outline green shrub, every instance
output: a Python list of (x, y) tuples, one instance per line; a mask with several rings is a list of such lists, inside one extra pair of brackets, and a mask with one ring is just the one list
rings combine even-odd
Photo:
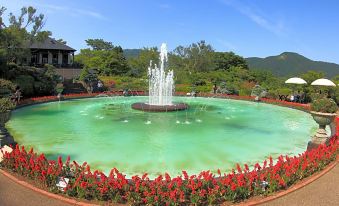
[(249, 89), (240, 89), (239, 91), (239, 95), (242, 96), (250, 96), (252, 91)]
[(126, 89), (135, 90), (147, 90), (148, 88), (148, 81), (147, 79), (131, 77), (127, 76), (99, 76), (99, 78), (104, 84), (107, 88), (114, 86), (115, 89), (120, 90)]
[(10, 95), (15, 89), (15, 87), (16, 85), (11, 82), (11, 81), (3, 79), (0, 79), (0, 97), (5, 97)]
[(15, 108), (15, 104), (9, 99), (11, 98), (0, 98), (0, 113), (1, 113), (5, 112), (9, 110), (13, 110)]
[(292, 90), (288, 88), (278, 88), (280, 89), (273, 90), (269, 90), (269, 97), (279, 99), (279, 95), (287, 95), (287, 96), (291, 94), (292, 94)]
[(30, 96), (34, 95), (34, 78), (32, 76), (26, 75), (18, 75), (20, 76), (16, 77), (15, 82), (21, 89), (24, 96)]
[(195, 91), (200, 92), (209, 93), (207, 92), (212, 92), (213, 90), (213, 85), (209, 84), (201, 86), (197, 86), (195, 87)]
[(337, 105), (333, 99), (327, 98), (323, 98), (321, 99), (317, 99), (312, 102), (311, 106), (311, 110), (313, 111), (325, 113), (334, 113), (336, 112), (338, 108)]
[(178, 84), (176, 85), (175, 86), (175, 91), (178, 92), (185, 92), (187, 93), (192, 91), (191, 86), (187, 84)]
[(64, 85), (61, 83), (60, 83), (56, 85), (55, 89), (58, 94), (61, 94), (62, 93), (64, 89)]

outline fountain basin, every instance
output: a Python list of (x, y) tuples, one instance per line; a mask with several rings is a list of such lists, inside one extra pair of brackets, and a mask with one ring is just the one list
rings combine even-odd
[(134, 109), (143, 111), (148, 112), (170, 112), (184, 110), (188, 109), (188, 105), (184, 103), (175, 103), (171, 105), (151, 105), (146, 103), (140, 102), (138, 102), (133, 104), (130, 106)]
[(112, 167), (116, 167), (129, 178), (137, 174), (141, 175), (146, 172), (153, 178), (166, 172), (172, 176), (180, 175), (183, 170), (190, 174), (197, 174), (202, 171), (209, 170), (216, 173), (218, 169), (226, 172), (231, 170), (237, 163), (250, 165), (262, 161), (270, 156), (277, 158), (280, 154), (297, 155), (305, 150), (310, 136), (316, 131), (317, 125), (309, 114), (301, 111), (271, 105), (252, 102), (212, 98), (202, 98), (174, 97), (174, 102), (184, 102), (190, 107), (182, 112), (144, 112), (132, 109), (131, 105), (138, 102), (147, 102), (148, 97), (125, 97), (115, 96), (98, 98), (78, 99), (33, 105), (14, 110), (10, 121), (6, 123), (6, 127), (18, 143), (28, 148), (32, 146), (38, 152), (42, 152), (50, 159), (56, 159), (60, 154), (64, 159), (69, 155), (79, 163), (86, 162), (94, 169), (100, 169), (108, 175)]

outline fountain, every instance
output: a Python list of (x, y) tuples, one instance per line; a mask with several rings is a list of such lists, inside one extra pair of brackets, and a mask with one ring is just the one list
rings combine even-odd
[(173, 111), (184, 110), (188, 108), (187, 104), (183, 103), (173, 103), (172, 99), (174, 88), (173, 71), (171, 70), (166, 71), (167, 69), (168, 56), (167, 55), (167, 47), (165, 43), (161, 44), (160, 61), (160, 68), (155, 64), (153, 65), (151, 60), (148, 70), (149, 84), (149, 99), (148, 103), (138, 102), (131, 105), (133, 109), (151, 112), (162, 112)]

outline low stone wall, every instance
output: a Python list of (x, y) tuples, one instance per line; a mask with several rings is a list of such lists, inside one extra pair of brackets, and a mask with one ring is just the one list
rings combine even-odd
[(65, 79), (72, 79), (79, 76), (81, 72), (82, 69), (80, 68), (56, 68), (56, 72), (57, 74), (62, 76)]

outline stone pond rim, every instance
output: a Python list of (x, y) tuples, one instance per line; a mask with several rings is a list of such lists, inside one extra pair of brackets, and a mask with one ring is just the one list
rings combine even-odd
[(175, 103), (171, 105), (151, 105), (146, 103), (138, 102), (131, 105), (131, 106), (133, 109), (147, 112), (170, 112), (184, 110), (188, 109), (188, 105), (184, 103)]

